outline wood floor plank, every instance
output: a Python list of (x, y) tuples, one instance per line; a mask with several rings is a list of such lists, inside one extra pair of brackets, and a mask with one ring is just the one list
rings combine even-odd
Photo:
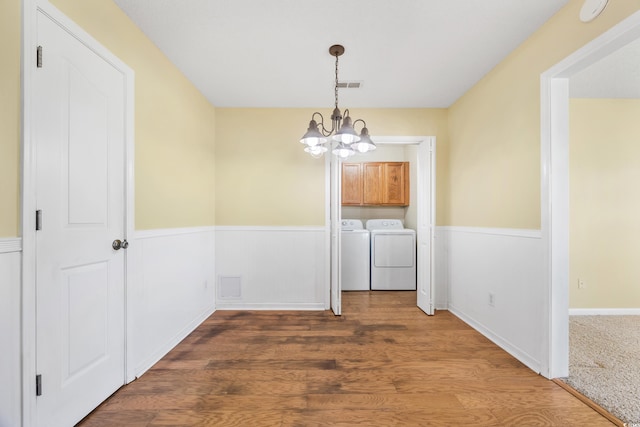
[(485, 393), (489, 391), (498, 393), (502, 392), (507, 393), (551, 393), (557, 389), (547, 380), (540, 378), (516, 378), (504, 380), (494, 380), (489, 382), (484, 379), (473, 379), (429, 380), (400, 377), (393, 381), (398, 393), (405, 394), (417, 393), (421, 394), (442, 393), (464, 394), (467, 393)]
[(253, 410), (249, 409), (245, 411), (211, 410), (185, 411), (165, 411), (157, 415), (146, 427), (212, 427), (214, 426), (237, 427), (260, 426), (265, 427), (278, 427), (282, 426), (282, 414), (269, 410)]
[(445, 408), (441, 410), (423, 410), (415, 409), (410, 411), (402, 410), (379, 410), (347, 409), (316, 411), (295, 412), (284, 414), (282, 426), (329, 427), (377, 426), (388, 426), (417, 427), (436, 426), (440, 427), (467, 426), (481, 427), (488, 426), (501, 426), (500, 422), (489, 410), (480, 410), (470, 411)]
[(596, 426), (612, 425), (609, 421), (554, 383), (541, 377), (447, 311), (438, 311), (435, 316), (427, 316), (415, 306), (416, 292), (377, 292), (344, 292), (342, 317), (335, 317), (330, 312), (250, 311), (217, 311), (139, 379), (122, 388), (80, 423), (80, 427), (257, 426), (459, 426), (517, 426), (521, 425)]
[(505, 408), (528, 408), (532, 407), (541, 408), (557, 408), (580, 407), (584, 405), (563, 390), (557, 388), (543, 393), (534, 393), (531, 391), (519, 391), (514, 390), (502, 391), (487, 390), (483, 392), (469, 393), (461, 393), (456, 395), (465, 408), (471, 409), (504, 407)]
[(79, 424), (85, 427), (107, 427), (116, 426), (139, 427), (148, 427), (158, 413), (154, 410), (145, 410), (139, 409), (127, 410), (123, 410), (116, 412), (101, 409), (101, 407), (89, 415)]
[(506, 426), (550, 426), (583, 427), (611, 427), (613, 424), (603, 417), (598, 418), (589, 413), (584, 412), (582, 408), (572, 407), (571, 408), (541, 409), (502, 409), (492, 410), (492, 412), (501, 423)]
[(308, 396), (308, 408), (312, 410), (362, 410), (366, 409), (377, 410), (399, 410), (412, 411), (419, 407), (422, 410), (451, 409), (465, 409), (460, 402), (453, 394), (433, 393), (428, 395), (414, 394), (405, 395), (397, 394), (351, 394), (347, 395), (333, 394), (321, 394)]

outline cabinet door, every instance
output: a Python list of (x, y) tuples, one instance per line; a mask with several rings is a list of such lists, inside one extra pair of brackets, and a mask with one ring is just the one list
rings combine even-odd
[(363, 182), (361, 170), (363, 166), (359, 163), (342, 163), (342, 205), (363, 205)]
[(371, 162), (369, 163), (363, 163), (363, 169), (364, 181), (363, 185), (364, 191), (363, 201), (365, 205), (379, 205), (383, 203), (383, 177), (384, 163), (376, 162)]
[(384, 174), (383, 185), (385, 189), (382, 203), (389, 205), (398, 205), (405, 206), (409, 204), (409, 164), (406, 162), (389, 162), (384, 164)]

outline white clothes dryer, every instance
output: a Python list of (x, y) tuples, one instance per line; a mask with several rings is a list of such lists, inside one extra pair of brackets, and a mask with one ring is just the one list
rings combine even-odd
[(371, 232), (371, 290), (416, 290), (416, 235), (415, 230), (405, 229), (401, 220), (393, 219), (373, 219), (366, 222), (366, 228)]
[(341, 223), (341, 238), (342, 242), (341, 253), (341, 276), (342, 290), (347, 291), (358, 291), (370, 289), (370, 232), (363, 227), (362, 221), (355, 219), (344, 219)]

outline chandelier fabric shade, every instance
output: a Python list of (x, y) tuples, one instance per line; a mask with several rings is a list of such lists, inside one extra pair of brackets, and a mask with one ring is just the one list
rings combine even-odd
[[(329, 150), (330, 140), (336, 143), (332, 151), (334, 155), (344, 158), (351, 156), (357, 153), (365, 153), (376, 149), (376, 145), (370, 138), (366, 123), (361, 119), (352, 121), (347, 108), (343, 116), (338, 105), (338, 70), (339, 58), (344, 52), (344, 47), (340, 45), (334, 45), (329, 48), (329, 53), (335, 57), (335, 84), (334, 88), (335, 102), (335, 107), (330, 117), (331, 121), (331, 128), (327, 129), (324, 124), (324, 118), (320, 112), (314, 112), (307, 131), (299, 141), (305, 145), (304, 151), (316, 158), (320, 157)], [(355, 128), (355, 125), (361, 122), (363, 126), (359, 135)], [(319, 116), (319, 123), (315, 118)]]

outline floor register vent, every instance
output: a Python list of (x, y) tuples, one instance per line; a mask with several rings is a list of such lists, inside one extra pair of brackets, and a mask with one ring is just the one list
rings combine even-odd
[(234, 299), (241, 298), (241, 276), (219, 276), (219, 298), (224, 299)]

